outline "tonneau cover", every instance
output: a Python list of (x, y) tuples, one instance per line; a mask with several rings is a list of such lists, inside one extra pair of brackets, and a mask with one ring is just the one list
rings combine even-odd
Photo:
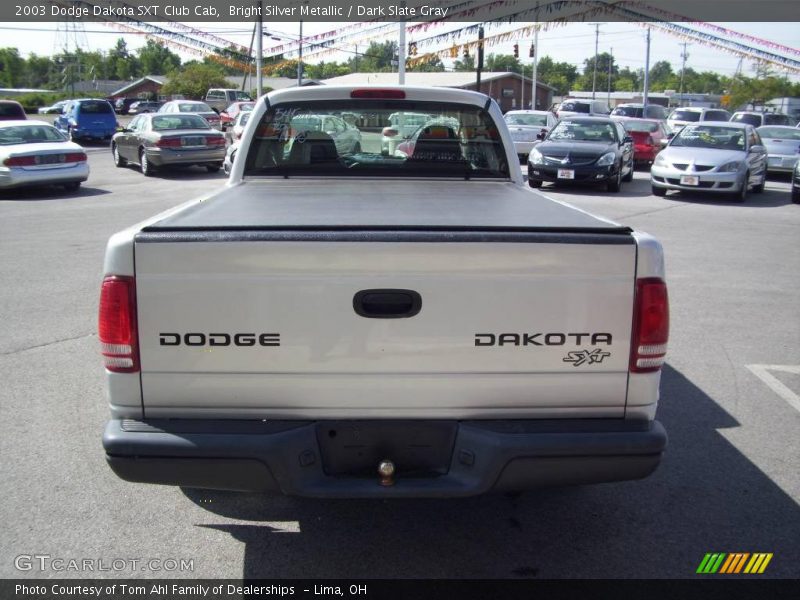
[(621, 234), (631, 232), (630, 228), (586, 213), (510, 182), (486, 181), (337, 179), (335, 186), (324, 178), (251, 180), (225, 189), (208, 199), (144, 228), (144, 232), (230, 230), (323, 230), (356, 229), (434, 230), (439, 229), (474, 231), (500, 230), (505, 231), (576, 231), (584, 233)]

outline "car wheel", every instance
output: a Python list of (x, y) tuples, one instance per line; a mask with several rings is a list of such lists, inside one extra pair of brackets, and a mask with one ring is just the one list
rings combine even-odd
[(532, 188), (541, 188), (543, 183), (542, 181), (533, 179), (532, 176), (532, 171), (529, 167), (528, 170), (528, 185)]
[(63, 185), (64, 189), (69, 192), (74, 192), (76, 191), (80, 188), (81, 182), (70, 182)]
[(617, 193), (621, 191), (622, 178), (621, 165), (617, 172), (615, 177), (607, 182), (606, 187), (608, 192)]
[(658, 186), (651, 185), (651, 191), (652, 195), (660, 197), (662, 197), (666, 196), (667, 190), (666, 188), (656, 187)]
[(151, 164), (150, 164), (144, 149), (141, 148), (139, 158), (140, 156), (140, 165), (141, 171), (144, 176), (149, 177), (154, 174), (154, 169)]
[(739, 190), (733, 193), (731, 199), (735, 202), (742, 203), (746, 201), (748, 188), (749, 174), (750, 173), (746, 173), (742, 184)]
[(630, 165), (630, 169), (629, 171), (622, 180), (622, 181), (626, 182), (630, 182), (633, 181), (635, 166), (635, 165), (633, 161), (631, 161)]
[(223, 164), (219, 163), (212, 163), (214, 164), (210, 164), (206, 165), (206, 167), (207, 171), (211, 173), (215, 173), (219, 171)]
[(794, 188), (793, 188), (792, 192), (791, 199), (793, 203), (800, 204), (800, 189)]
[(121, 168), (126, 166), (127, 162), (120, 154), (118, 147), (115, 143), (112, 143), (112, 151), (115, 167)]
[(766, 170), (764, 170), (760, 183), (756, 185), (752, 188), (753, 193), (755, 193), (759, 194), (764, 192), (766, 180)]

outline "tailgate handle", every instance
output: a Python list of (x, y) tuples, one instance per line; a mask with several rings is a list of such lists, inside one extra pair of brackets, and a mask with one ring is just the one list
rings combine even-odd
[(420, 294), (413, 290), (397, 289), (371, 289), (358, 291), (353, 298), (353, 308), (358, 315), (368, 318), (406, 318), (413, 317), (421, 311), (422, 300)]

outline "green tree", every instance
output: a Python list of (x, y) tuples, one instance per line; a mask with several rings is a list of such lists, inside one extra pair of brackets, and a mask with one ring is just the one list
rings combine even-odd
[(675, 80), (675, 75), (673, 72), (671, 64), (667, 61), (658, 61), (650, 68), (649, 75), (649, 89), (655, 91), (662, 91), (668, 89), (677, 89), (677, 87), (671, 87)]
[(504, 72), (506, 71), (518, 73), (522, 73), (522, 66), (518, 58), (516, 58), (512, 55), (499, 55), (489, 54), (484, 61), (484, 68), (486, 71), (497, 72)]
[(21, 87), (25, 73), (25, 62), (23, 58), (19, 56), (17, 48), (8, 47), (0, 49), (0, 87)]
[(577, 67), (567, 62), (555, 62), (550, 56), (545, 56), (538, 60), (537, 71), (537, 79), (555, 88), (555, 95), (565, 95), (569, 93), (578, 77)]
[(146, 45), (137, 50), (138, 59), (141, 69), (143, 75), (164, 75), (171, 72), (180, 67), (181, 63), (180, 57), (165, 46), (153, 40), (147, 40)]
[(221, 87), (225, 88), (232, 87), (221, 68), (211, 65), (195, 62), (185, 64), (182, 68), (169, 74), (168, 78), (162, 89), (162, 93), (168, 96), (175, 95), (181, 95), (187, 98), (193, 98), (197, 99), (205, 97), (209, 88)]
[(398, 46), (396, 42), (392, 41), (387, 41), (382, 43), (372, 42), (366, 50), (361, 56), (350, 58), (347, 63), (352, 72), (392, 72), (396, 67), (391, 63), (395, 61), (398, 53)]
[(25, 62), (25, 66), (24, 87), (35, 88), (49, 87), (50, 76), (54, 69), (54, 63), (50, 57), (39, 56), (34, 53), (30, 54)]
[(445, 67), (440, 58), (437, 55), (433, 60), (417, 64), (413, 66), (407, 67), (407, 71), (412, 72), (441, 72), (445, 71)]
[(460, 60), (456, 60), (454, 64), (454, 70), (458, 72), (466, 72), (475, 71), (476, 69), (475, 59), (473, 55), (470, 54), (462, 57)]

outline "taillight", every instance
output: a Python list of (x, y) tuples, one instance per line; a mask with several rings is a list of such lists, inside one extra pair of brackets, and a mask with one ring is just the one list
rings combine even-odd
[(658, 371), (664, 363), (667, 347), (669, 328), (669, 313), (667, 287), (663, 280), (656, 278), (637, 279), (630, 364), (629, 368), (631, 372), (641, 373)]
[(398, 131), (396, 129), (389, 127), (384, 127), (382, 131), (382, 136), (387, 137), (393, 137), (397, 135), (398, 135)]
[(105, 367), (108, 371), (128, 373), (139, 371), (139, 364), (137, 330), (135, 290), (134, 278), (125, 276), (110, 276), (104, 278), (101, 289), (98, 326), (98, 335)]
[(6, 158), (3, 162), (4, 166), (15, 167), (30, 166), (34, 166), (38, 163), (35, 156), (18, 156), (16, 157), (12, 157)]
[(87, 156), (83, 153), (67, 153), (65, 156), (65, 162), (71, 163), (72, 162), (87, 162)]
[(350, 97), (354, 99), (406, 99), (406, 91), (399, 89), (374, 89), (368, 88), (366, 89), (356, 89), (351, 91)]
[(182, 143), (181, 138), (175, 137), (173, 138), (162, 138), (156, 142), (156, 146), (162, 148), (174, 148), (181, 147)]
[(216, 136), (212, 137), (206, 137), (206, 144), (209, 146), (225, 146), (225, 141), (224, 137), (219, 137)]

